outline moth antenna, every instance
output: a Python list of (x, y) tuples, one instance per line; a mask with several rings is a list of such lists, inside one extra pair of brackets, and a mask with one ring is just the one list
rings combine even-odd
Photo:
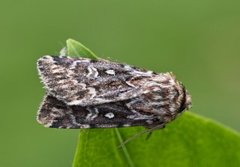
[(127, 139), (119, 145), (119, 148), (124, 146), (125, 145), (129, 142), (146, 133), (149, 133), (146, 139), (148, 139), (151, 135), (154, 130), (159, 129), (165, 127), (163, 126), (165, 125), (161, 124), (159, 125), (158, 125), (150, 129), (145, 130), (134, 135)]

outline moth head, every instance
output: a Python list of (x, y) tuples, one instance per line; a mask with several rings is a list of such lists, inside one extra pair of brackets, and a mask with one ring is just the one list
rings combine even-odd
[(179, 112), (181, 112), (185, 110), (189, 110), (190, 109), (192, 105), (192, 101), (191, 96), (185, 88), (183, 85), (183, 95), (180, 107)]
[(172, 82), (175, 87), (175, 91), (179, 92), (177, 93), (178, 97), (176, 101), (179, 105), (179, 107), (178, 112), (180, 113), (191, 108), (192, 104), (192, 101), (191, 96), (186, 89), (182, 82), (178, 81), (173, 73), (169, 72), (171, 73), (165, 73), (170, 76), (169, 78), (171, 79), (168, 79), (174, 81)]

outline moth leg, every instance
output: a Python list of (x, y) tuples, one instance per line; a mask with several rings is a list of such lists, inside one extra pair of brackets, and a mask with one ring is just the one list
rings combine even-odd
[(146, 127), (147, 129), (134, 135), (127, 139), (123, 142), (121, 143), (119, 147), (122, 147), (126, 144), (134, 139), (135, 139), (140, 136), (146, 133), (148, 133), (147, 139), (148, 138), (149, 138), (154, 130), (160, 129), (165, 127), (165, 124), (163, 123), (161, 124), (159, 124), (153, 127), (149, 128), (151, 126)]
[(146, 137), (145, 140), (147, 140), (152, 136), (152, 132), (149, 132)]
[[(147, 127), (148, 130), (150, 130), (145, 139), (148, 140), (152, 135), (153, 131), (157, 129), (161, 129), (165, 128), (165, 124), (161, 124), (160, 126), (156, 126), (151, 128)], [(155, 129), (155, 127), (156, 127), (156, 128)], [(153, 130), (152, 131), (152, 129), (153, 129)]]

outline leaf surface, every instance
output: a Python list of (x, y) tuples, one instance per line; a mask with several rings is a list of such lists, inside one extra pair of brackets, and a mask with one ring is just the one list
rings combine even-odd
[(151, 137), (147, 141), (144, 135), (135, 139), (125, 145), (125, 148), (119, 148), (120, 142), (118, 134), (124, 140), (144, 130), (144, 128), (138, 127), (126, 128), (112, 129), (93, 129), (81, 131), (73, 166), (76, 167), (84, 166), (89, 167), (109, 167), (114, 166), (123, 167), (127, 166), (132, 167), (163, 167), (192, 167), (198, 166), (203, 167), (207, 166), (212, 167), (218, 166), (219, 167), (240, 167), (240, 137), (238, 133), (224, 127), (213, 121), (196, 115), (190, 112), (186, 112), (181, 117), (169, 124), (163, 129), (154, 131)]

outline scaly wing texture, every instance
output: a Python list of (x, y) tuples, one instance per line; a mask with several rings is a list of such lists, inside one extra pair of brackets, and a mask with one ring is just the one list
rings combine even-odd
[(128, 100), (126, 101), (103, 104), (88, 107), (76, 106), (69, 106), (50, 95), (47, 95), (44, 100), (40, 108), (37, 118), (38, 122), (43, 125), (47, 127), (56, 128), (109, 128), (116, 127), (139, 126), (148, 126), (154, 124), (158, 125), (163, 124), (162, 120), (156, 119), (158, 118), (150, 113), (136, 113), (127, 107)]
[(171, 73), (162, 73), (158, 74), (131, 66), (102, 60), (97, 61), (84, 58), (73, 58), (62, 56), (58, 57), (50, 56), (44, 56), (38, 60), (38, 68), (43, 82), (47, 88), (48, 94), (41, 107), (38, 116), (38, 121), (42, 124), (48, 127), (63, 128), (81, 128), (104, 127), (144, 126), (148, 128), (158, 127), (171, 121), (191, 104), (191, 99), (184, 87), (181, 83), (177, 81)]
[(96, 61), (85, 58), (74, 58), (62, 56), (63, 57), (51, 56), (44, 56), (38, 60), (38, 69), (43, 82), (50, 94), (63, 101), (69, 105), (79, 105), (84, 106), (100, 104), (124, 100), (133, 98), (153, 90), (149, 87), (153, 87), (157, 84), (151, 81), (156, 80), (164, 85), (164, 81), (169, 79), (169, 75), (163, 74), (162, 75), (153, 73), (152, 71), (148, 71), (127, 65), (110, 62), (103, 60)]

